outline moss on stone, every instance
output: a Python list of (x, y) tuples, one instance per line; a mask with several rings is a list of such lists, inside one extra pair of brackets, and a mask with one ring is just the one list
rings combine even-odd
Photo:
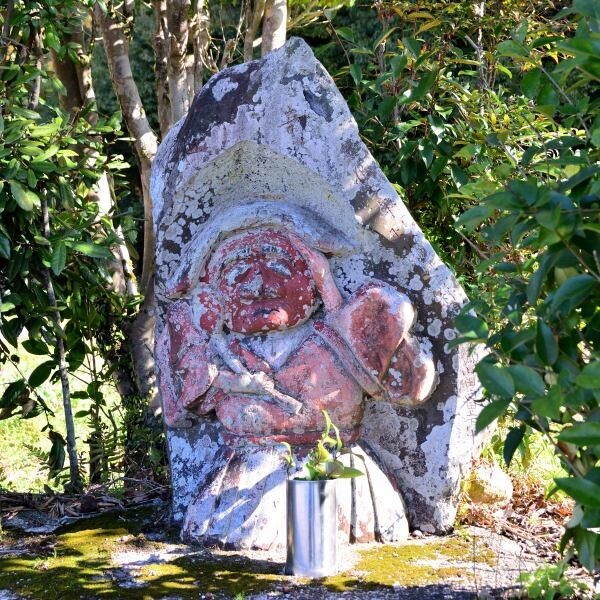
[[(378, 589), (395, 585), (410, 586), (437, 584), (467, 576), (470, 572), (468, 565), (475, 562), (493, 564), (494, 554), (479, 541), (475, 549), (473, 540), (466, 535), (407, 542), (401, 545), (372, 546), (358, 552), (360, 558), (354, 568), (345, 573), (313, 582), (293, 580), (280, 574), (282, 565), (265, 561), (251, 560), (237, 554), (211, 554), (200, 552), (180, 557), (171, 561), (140, 565), (133, 576), (112, 562), (115, 551), (143, 551), (149, 555), (165, 549), (165, 543), (148, 540), (141, 532), (145, 521), (144, 512), (127, 515), (107, 515), (81, 522), (57, 535), (53, 554), (34, 557), (8, 557), (0, 560), (0, 589), (8, 589), (27, 598), (41, 598), (48, 600), (67, 598), (110, 598), (147, 600), (170, 597), (197, 598), (199, 593), (211, 592), (217, 597), (233, 597), (241, 592), (245, 595), (273, 589), (278, 584), (323, 585), (333, 591)], [(122, 583), (135, 583), (139, 587), (122, 587)]]
[(359, 561), (351, 571), (321, 581), (329, 590), (346, 591), (354, 589), (374, 589), (396, 585), (405, 586), (415, 586), (442, 583), (449, 579), (461, 579), (469, 570), (452, 565), (456, 563), (478, 563), (493, 564), (495, 555), (487, 546), (482, 548), (480, 541), (476, 553), (471, 538), (463, 536), (430, 539), (421, 542), (413, 541), (400, 545), (386, 545), (374, 547), (361, 552)]

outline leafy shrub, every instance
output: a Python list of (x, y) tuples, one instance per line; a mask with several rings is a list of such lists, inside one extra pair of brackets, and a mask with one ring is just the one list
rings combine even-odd
[(480, 430), (505, 413), (515, 420), (504, 441), (504, 456), (507, 463), (532, 428), (543, 433), (553, 444), (569, 475), (555, 479), (556, 487), (570, 495), (577, 504), (562, 540), (562, 548), (573, 545), (583, 566), (593, 571), (600, 556), (600, 467), (600, 351), (600, 223), (600, 118), (597, 113), (600, 100), (592, 90), (600, 79), (600, 7), (594, 1), (576, 0), (572, 9), (561, 12), (557, 18), (576, 14), (578, 28), (572, 37), (538, 38), (523, 25), (517, 34), (497, 47), (525, 95), (531, 99), (528, 118), (543, 122), (537, 136), (521, 146), (514, 174), (501, 189), (462, 215), (457, 224), (473, 235), (485, 259), (477, 266), (485, 289), (490, 291), (469, 304), (455, 323), (462, 336), (457, 342), (485, 342), (490, 352), (475, 369), (491, 399), (477, 419)]

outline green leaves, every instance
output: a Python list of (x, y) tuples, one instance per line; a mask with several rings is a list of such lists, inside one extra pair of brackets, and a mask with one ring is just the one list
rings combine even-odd
[(556, 478), (555, 482), (558, 488), (564, 491), (570, 496), (582, 505), (594, 508), (600, 508), (600, 486), (586, 479), (573, 477), (566, 477), (562, 478)]
[(106, 248), (97, 244), (85, 242), (78, 242), (71, 245), (72, 249), (93, 258), (97, 258), (112, 259), (113, 257), (112, 253)]
[(55, 477), (63, 470), (65, 463), (66, 455), (65, 450), (66, 446), (66, 442), (60, 433), (50, 429), (49, 436), (51, 443), (51, 449), (48, 458), (48, 465), (50, 477)]
[[(304, 470), (307, 475), (306, 479), (311, 481), (344, 478), (353, 478), (364, 474), (360, 470), (346, 465), (337, 457), (341, 455), (352, 455), (351, 450), (344, 448), (337, 426), (333, 423), (327, 411), (322, 410), (325, 421), (325, 427), (320, 439), (309, 453), (307, 462), (304, 466)], [(296, 464), (290, 444), (284, 441), (282, 444), (286, 451), (283, 457), (288, 473)]]
[(9, 182), (12, 195), (19, 207), (28, 212), (40, 206), (40, 200), (37, 194), (33, 191), (24, 187), (18, 182), (14, 180), (10, 180)]
[(67, 254), (67, 249), (65, 243), (59, 242), (54, 249), (52, 254), (51, 263), (51, 269), (55, 275), (59, 275), (65, 267)]
[(554, 312), (568, 312), (580, 305), (588, 296), (593, 289), (600, 285), (595, 278), (588, 274), (579, 274), (569, 279), (559, 287), (557, 291), (550, 296), (550, 310)]
[(477, 366), (475, 370), (483, 386), (490, 394), (504, 398), (512, 398), (515, 393), (515, 386), (513, 378), (510, 372), (507, 368), (497, 366), (485, 361), (481, 361)]
[(557, 361), (559, 352), (558, 344), (555, 336), (549, 326), (542, 320), (538, 321), (536, 337), (536, 345), (535, 347), (538, 355), (546, 365), (552, 365)]
[(484, 320), (470, 314), (462, 314), (455, 318), (454, 324), (465, 339), (469, 339), (475, 341), (485, 341), (488, 336), (488, 327)]
[(577, 385), (583, 388), (593, 390), (600, 390), (600, 359), (596, 359), (584, 366), (581, 372), (577, 377), (576, 382)]
[(478, 415), (476, 423), (476, 429), (478, 433), (484, 429), (505, 413), (511, 403), (510, 399), (506, 398), (493, 401), (487, 404)]
[(52, 372), (56, 367), (56, 364), (54, 360), (50, 360), (43, 363), (36, 367), (29, 377), (28, 383), (32, 388), (36, 388), (46, 381), (50, 376)]
[(510, 365), (509, 370), (515, 384), (516, 390), (530, 396), (542, 396), (545, 392), (545, 384), (541, 376), (536, 371), (529, 367), (524, 365)]
[(506, 40), (497, 45), (497, 52), (499, 56), (515, 58), (529, 58), (529, 50), (519, 43), (513, 40)]
[(526, 96), (531, 99), (535, 99), (537, 96), (539, 91), (542, 75), (542, 74), (539, 68), (535, 68), (528, 71), (523, 77), (521, 81), (521, 88)]
[(559, 440), (579, 445), (583, 445), (587, 446), (592, 445), (600, 445), (600, 422), (586, 422), (584, 423), (578, 423), (561, 431), (558, 437)]

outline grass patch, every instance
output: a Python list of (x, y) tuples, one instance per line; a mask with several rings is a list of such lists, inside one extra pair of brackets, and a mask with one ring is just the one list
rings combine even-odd
[[(41, 414), (31, 418), (23, 418), (19, 415), (0, 421), (0, 488), (17, 492), (44, 492), (44, 484), (54, 488), (62, 487), (49, 482), (46, 462), (51, 445), (47, 432), (42, 431), (47, 424), (46, 416)], [(16, 353), (19, 359), (17, 369), (9, 363), (4, 364), (0, 370), (0, 398), (8, 384), (19, 379), (23, 376), (27, 378), (36, 367), (47, 360), (47, 357), (28, 354), (20, 345)], [(53, 413), (48, 419), (54, 429), (66, 437), (63, 411), (61, 387), (59, 382), (47, 381), (35, 389)], [(87, 417), (76, 417), (75, 421), (78, 449), (78, 454), (86, 456), (89, 449), (86, 442), (91, 431)], [(116, 419), (120, 424), (121, 418), (118, 412), (119, 398), (115, 389), (110, 386), (103, 386), (102, 391), (107, 404), (107, 410), (116, 411)], [(71, 392), (84, 389), (90, 379), (90, 373), (82, 367), (75, 377), (69, 376)], [(91, 401), (74, 398), (72, 402), (73, 412), (77, 413), (88, 408)]]

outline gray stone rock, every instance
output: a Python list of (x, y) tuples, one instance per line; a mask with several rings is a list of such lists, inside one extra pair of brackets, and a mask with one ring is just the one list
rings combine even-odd
[[(330, 76), (302, 40), (291, 38), (284, 47), (259, 60), (229, 68), (212, 77), (198, 93), (187, 116), (174, 126), (160, 147), (154, 163), (151, 181), (157, 248), (156, 290), (158, 302), (158, 331), (162, 330), (169, 284), (188, 268), (204, 227), (214, 223), (220, 213), (247, 200), (294, 204), (314, 212), (343, 232), (357, 249), (353, 253), (331, 258), (332, 270), (338, 288), (345, 298), (373, 279), (386, 282), (408, 296), (417, 312), (414, 330), (423, 352), (433, 359), (440, 380), (431, 398), (417, 406), (400, 407), (381, 401), (367, 402), (361, 436), (404, 495), (411, 526), (426, 532), (443, 532), (453, 525), (460, 483), (479, 444), (475, 431), (479, 385), (473, 369), (478, 359), (467, 347), (449, 348), (447, 343), (457, 336), (451, 322), (467, 299), (447, 266), (443, 264), (361, 140), (356, 123)], [(176, 521), (184, 521), (189, 506), (200, 508), (199, 491), (211, 476), (225, 444), (223, 427), (217, 421), (191, 415), (187, 423), (167, 430), (173, 485), (173, 510)]]

